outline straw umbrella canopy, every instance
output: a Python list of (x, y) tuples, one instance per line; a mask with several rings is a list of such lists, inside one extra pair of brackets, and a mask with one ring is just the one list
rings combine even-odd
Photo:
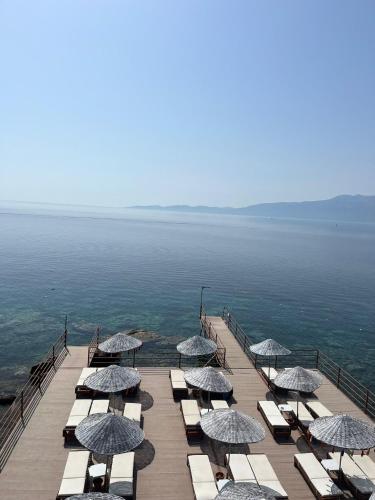
[(257, 355), (267, 356), (269, 359), (269, 368), (268, 377), (270, 377), (271, 357), (276, 356), (280, 356), (287, 355), (291, 354), (291, 351), (272, 339), (267, 339), (259, 343), (250, 346), (250, 351)]
[(375, 500), (375, 492), (373, 493), (372, 494), (369, 499), (370, 500)]
[(90, 375), (85, 379), (84, 384), (88, 388), (99, 391), (109, 393), (113, 393), (134, 387), (140, 383), (141, 377), (138, 371), (132, 368), (115, 365), (112, 365)]
[(220, 492), (215, 498), (215, 500), (275, 500), (278, 494), (278, 493), (271, 489), (265, 486), (260, 486), (256, 484), (248, 482), (235, 482), (231, 481), (226, 484)]
[(99, 344), (98, 348), (102, 351), (108, 353), (113, 353), (124, 352), (136, 349), (142, 346), (142, 341), (132, 336), (125, 332), (119, 332), (103, 342)]
[(197, 335), (196, 335), (182, 342), (177, 345), (177, 349), (179, 353), (188, 356), (202, 356), (214, 354), (217, 350), (217, 344), (213, 340)]
[(116, 495), (111, 494), (107, 493), (99, 493), (94, 492), (90, 493), (87, 493), (68, 497), (69, 500), (123, 500), (123, 498)]
[(229, 464), (231, 445), (236, 444), (244, 444), (255, 443), (261, 441), (265, 438), (265, 431), (262, 425), (254, 418), (236, 410), (232, 409), (217, 409), (206, 414), (201, 418), (200, 422), (202, 430), (207, 436), (214, 440), (229, 444)]
[(135, 448), (141, 444), (144, 439), (144, 432), (137, 423), (125, 417), (115, 415), (111, 413), (96, 413), (88, 416), (79, 423), (75, 430), (75, 436), (82, 445), (92, 452), (103, 455), (111, 455), (125, 453)]
[[(305, 392), (310, 393), (317, 389), (322, 383), (323, 378), (317, 371), (309, 370), (299, 366), (287, 370), (283, 370), (273, 381), (276, 387), (299, 392)], [(297, 397), (297, 420), (298, 418), (298, 399)]]
[(212, 392), (215, 393), (225, 394), (230, 393), (233, 389), (232, 385), (222, 372), (216, 370), (212, 367), (208, 366), (210, 367), (196, 368), (189, 370), (184, 373), (184, 378), (186, 382), (192, 386), (208, 392), (209, 394), (209, 400)]
[[(322, 417), (317, 419), (309, 425), (309, 431), (314, 438), (324, 443), (332, 446), (338, 448), (353, 450), (360, 450), (369, 449), (375, 446), (375, 431), (374, 427), (361, 420), (346, 414), (338, 414), (332, 416)], [(341, 453), (339, 467), (341, 471), (342, 454)]]

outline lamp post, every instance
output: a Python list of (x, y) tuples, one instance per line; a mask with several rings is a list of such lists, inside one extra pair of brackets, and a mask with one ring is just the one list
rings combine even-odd
[(200, 320), (202, 316), (203, 302), (203, 293), (204, 289), (208, 289), (212, 287), (209, 286), (201, 286), (201, 290), (200, 303), (200, 314), (199, 316)]

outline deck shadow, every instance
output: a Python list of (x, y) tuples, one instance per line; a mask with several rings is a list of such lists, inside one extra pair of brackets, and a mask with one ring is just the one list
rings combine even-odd
[(155, 449), (153, 445), (150, 441), (146, 439), (142, 443), (138, 448), (134, 450), (135, 452), (135, 466), (136, 470), (140, 470), (146, 467), (151, 464), (154, 459), (155, 455)]

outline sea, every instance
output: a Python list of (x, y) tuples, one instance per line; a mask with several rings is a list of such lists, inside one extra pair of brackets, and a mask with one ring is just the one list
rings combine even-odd
[(67, 314), (69, 343), (74, 345), (87, 344), (98, 325), (106, 335), (139, 327), (156, 333), (158, 341), (153, 343), (151, 349), (157, 364), (159, 348), (173, 348), (178, 341), (199, 333), (200, 286), (210, 286), (204, 292), (204, 304), (209, 314), (218, 315), (227, 305), (251, 338), (258, 341), (271, 337), (289, 347), (315, 347), (324, 351), (364, 384), (375, 390), (375, 224), (265, 218), (243, 216), (93, 207), (0, 203), (0, 393), (12, 393), (26, 381), (31, 366), (35, 364), (64, 330), (64, 321)]

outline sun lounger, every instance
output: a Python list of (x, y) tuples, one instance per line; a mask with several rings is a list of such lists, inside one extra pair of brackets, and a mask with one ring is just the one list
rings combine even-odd
[(371, 481), (375, 483), (375, 463), (371, 458), (370, 456), (366, 455), (360, 456), (362, 455), (353, 455), (353, 457), (352, 457), (354, 461), (358, 466), (366, 475)]
[(232, 454), (226, 454), (226, 463), (230, 477), (235, 481), (239, 481), (256, 483), (256, 481), (254, 473), (245, 454), (230, 453)]
[(257, 406), (268, 426), (272, 434), (276, 437), (283, 436), (288, 437), (291, 433), (291, 428), (288, 422), (284, 418), (281, 413), (274, 401), (258, 401)]
[(281, 499), (287, 499), (288, 495), (282, 486), (273, 468), (266, 455), (262, 454), (250, 454), (246, 456), (250, 465), (255, 476), (255, 478), (259, 485), (268, 487), (277, 492), (277, 496), (274, 498)]
[(89, 451), (74, 451), (69, 453), (64, 471), (62, 480), (59, 491), (56, 497), (57, 500), (64, 499), (74, 495), (83, 494), (85, 489), (87, 470), (90, 453)]
[(89, 414), (90, 415), (97, 413), (107, 413), (109, 409), (109, 400), (107, 399), (100, 399), (96, 400), (93, 400), (92, 403)]
[(342, 492), (335, 484), (313, 453), (302, 453), (294, 455), (294, 463), (301, 473), (318, 500), (339, 499), (342, 494)]
[(207, 455), (188, 455), (188, 464), (190, 471), (195, 500), (214, 500), (218, 493), (218, 491), (213, 473), (209, 459)]
[(133, 498), (134, 492), (134, 462), (135, 452), (129, 452), (122, 454), (114, 455), (113, 458), (109, 482), (109, 490), (111, 493), (111, 487), (116, 483), (120, 483), (115, 485), (116, 491), (116, 495), (126, 498)]
[(317, 400), (312, 400), (314, 401), (309, 401), (305, 402), (305, 405), (309, 411), (310, 411), (314, 418), (318, 418), (327, 416), (331, 416), (333, 415), (331, 411), (326, 408), (321, 402)]
[(124, 411), (123, 412), (123, 416), (128, 418), (136, 422), (140, 425), (141, 423), (141, 415), (142, 405), (139, 403), (125, 403)]
[(76, 397), (79, 398), (87, 398), (92, 396), (93, 391), (85, 386), (84, 387), (84, 382), (88, 376), (96, 372), (98, 368), (86, 367), (84, 368), (83, 368), (80, 375), (75, 388)]
[(65, 439), (65, 442), (75, 438), (74, 432), (77, 426), (82, 420), (88, 416), (92, 402), (92, 399), (77, 399), (74, 403), (71, 410), (68, 420), (63, 430), (62, 434)]
[[(375, 490), (375, 483), (370, 479), (350, 456), (346, 453), (344, 453), (341, 463), (341, 467), (346, 481), (349, 487), (353, 492), (357, 496), (362, 496), (366, 498)], [(333, 459), (339, 464), (340, 460), (340, 452), (332, 452), (328, 455)]]
[[(303, 429), (307, 430), (309, 426), (314, 420), (313, 416), (311, 414), (304, 404), (302, 402), (298, 402), (298, 421)], [(294, 414), (297, 419), (297, 401), (292, 400), (294, 401), (287, 401), (287, 404), (291, 407)]]
[(227, 401), (223, 400), (211, 400), (211, 403), (212, 409), (216, 410), (217, 409), (228, 409), (229, 407)]
[(278, 372), (275, 368), (271, 367), (272, 368), (266, 367), (261, 367), (260, 371), (261, 371), (262, 376), (269, 382), (271, 382), (277, 377), (278, 373)]
[(184, 422), (186, 434), (188, 438), (193, 437), (200, 437), (201, 433), (200, 420), (201, 416), (197, 401), (192, 399), (182, 400), (181, 399), (180, 406)]
[(170, 372), (170, 377), (172, 389), (173, 397), (177, 399), (186, 398), (188, 397), (188, 388), (184, 378), (184, 371), (179, 369), (171, 369)]

